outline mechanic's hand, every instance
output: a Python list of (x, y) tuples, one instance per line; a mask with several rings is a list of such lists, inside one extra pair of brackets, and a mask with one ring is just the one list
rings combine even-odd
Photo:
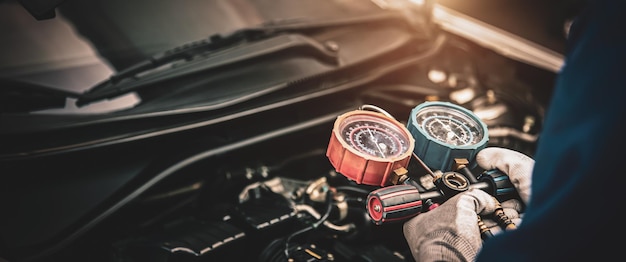
[(479, 166), (485, 170), (498, 169), (508, 175), (510, 180), (516, 189), (520, 197), (525, 204), (527, 205), (530, 198), (531, 177), (535, 161), (531, 158), (519, 152), (504, 148), (496, 147), (488, 147), (478, 152), (476, 156), (476, 161)]
[[(428, 212), (419, 215), (406, 222), (403, 229), (404, 235), (409, 245), (413, 256), (416, 261), (473, 261), (482, 245), (482, 240), (478, 226), (478, 215), (482, 216), (485, 224), (494, 235), (503, 231), (496, 222), (488, 218), (498, 207), (498, 201), (487, 193), (479, 189), (470, 189), (449, 199), (438, 207)], [(507, 174), (512, 183), (516, 188), (522, 200), (526, 204), (530, 196), (531, 175), (534, 164), (534, 160), (521, 153), (504, 148), (490, 147), (482, 150), (477, 154), (476, 161), (481, 168), (488, 170), (496, 168)], [(504, 212), (514, 223), (519, 224), (521, 221), (519, 213), (524, 205), (515, 199), (511, 199), (500, 204)]]
[(439, 206), (430, 211), (419, 215), (404, 223), (403, 232), (415, 260), (420, 262), (429, 261), (473, 261), (482, 245), (482, 241), (478, 225), (478, 214), (486, 215), (494, 212), (497, 205), (496, 199), (481, 189), (470, 189), (452, 197)]
[[(513, 199), (505, 201), (501, 204), (504, 212), (517, 226), (521, 223), (521, 217), (520, 213), (525, 205), (530, 200), (531, 176), (535, 161), (531, 158), (519, 152), (504, 148), (494, 147), (489, 147), (482, 150), (477, 154), (476, 159), (478, 165), (485, 170), (498, 169), (508, 175), (510, 180), (516, 189), (520, 198), (524, 203), (520, 203), (517, 199)], [(498, 234), (503, 230), (496, 221), (484, 217), (483, 222), (490, 230), (494, 235)]]

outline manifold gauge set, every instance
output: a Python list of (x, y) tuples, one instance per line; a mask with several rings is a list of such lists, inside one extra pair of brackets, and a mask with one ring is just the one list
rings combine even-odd
[[(334, 124), (326, 155), (338, 173), (359, 184), (379, 187), (367, 195), (366, 208), (371, 221), (377, 225), (405, 220), (436, 207), (447, 199), (470, 188), (476, 188), (484, 190), (500, 201), (516, 197), (516, 190), (506, 175), (498, 170), (486, 170), (476, 177), (470, 170), (476, 166), (475, 157), (478, 152), (487, 146), (488, 140), (487, 126), (471, 111), (459, 105), (441, 101), (426, 101), (412, 109), (406, 125), (402, 124), (385, 111), (375, 106), (368, 105), (338, 116)], [(408, 171), (410, 159), (417, 160), (432, 178), (434, 188), (426, 189), (423, 185), (412, 179)]]
[(422, 162), (428, 168), (443, 171), (449, 171), (453, 169), (455, 159), (468, 159), (468, 166), (474, 166), (473, 160), (477, 152), (486, 147), (489, 138), (486, 124), (471, 111), (459, 105), (442, 101), (426, 101), (412, 109), (406, 125), (402, 124), (382, 109), (374, 106), (364, 106), (360, 109), (348, 112), (338, 116), (334, 124), (326, 155), (333, 166), (338, 172), (359, 184), (379, 186), (387, 186), (397, 183), (394, 172), (407, 168), (410, 160), (414, 157)]

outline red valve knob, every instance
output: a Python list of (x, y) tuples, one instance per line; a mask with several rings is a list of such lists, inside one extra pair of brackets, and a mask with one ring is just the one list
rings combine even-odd
[(421, 213), (423, 204), (420, 193), (417, 188), (411, 185), (395, 185), (378, 189), (369, 193), (367, 201), (367, 210), (370, 217), (376, 225), (380, 225), (386, 222), (398, 221), (402, 221), (415, 216)]

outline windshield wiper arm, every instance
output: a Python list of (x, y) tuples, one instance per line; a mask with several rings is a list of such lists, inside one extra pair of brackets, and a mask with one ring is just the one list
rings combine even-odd
[[(311, 57), (328, 64), (335, 66), (340, 63), (336, 52), (331, 50), (312, 38), (298, 34), (284, 34), (248, 44), (235, 47), (219, 52), (187, 59), (181, 63), (174, 65), (178, 60), (169, 61), (170, 57), (164, 62), (158, 62), (148, 66), (141, 66), (133, 67), (131, 72), (129, 77), (118, 79), (111, 79), (99, 87), (81, 95), (76, 104), (80, 106), (98, 100), (122, 95), (156, 83), (205, 71), (219, 68), (241, 62), (257, 59), (263, 59), (270, 56), (275, 57), (282, 55), (294, 55)], [(152, 68), (156, 64), (158, 68)]]
[[(305, 36), (286, 38), (279, 38), (284, 33), (296, 33), (308, 30), (339, 26), (344, 26), (353, 24), (376, 23), (382, 21), (400, 21), (404, 18), (397, 13), (392, 12), (380, 14), (345, 18), (332, 21), (324, 20), (310, 22), (297, 21), (277, 23), (272, 21), (260, 27), (240, 29), (227, 36), (215, 35), (205, 39), (180, 46), (155, 55), (144, 61), (121, 71), (93, 87), (79, 97), (76, 102), (76, 106), (82, 106), (95, 101), (114, 97), (128, 93), (147, 85), (187, 74), (220, 66), (228, 62), (234, 62), (261, 56), (273, 52), (278, 52), (292, 49), (303, 49), (326, 62), (337, 63), (337, 54), (328, 50), (316, 41)], [(203, 60), (209, 59), (215, 54), (235, 46), (244, 46), (245, 42), (250, 44), (246, 54), (236, 54), (232, 53), (222, 62), (206, 63), (199, 67), (191, 67), (186, 70), (181, 69), (176, 73), (161, 74), (157, 77), (150, 73), (154, 71), (164, 72), (163, 68), (173, 63), (183, 61), (187, 62), (192, 61), (197, 57), (203, 56)], [(271, 43), (276, 46), (270, 46), (269, 42), (263, 44), (263, 40), (272, 41), (272, 39), (283, 44)], [(253, 43), (259, 43), (256, 47), (252, 46)]]
[(183, 45), (154, 55), (148, 59), (136, 64), (113, 75), (106, 81), (95, 86), (87, 92), (95, 92), (108, 86), (117, 84), (123, 79), (135, 77), (138, 74), (181, 59), (190, 59), (199, 54), (217, 50), (246, 41), (253, 41), (272, 36), (275, 33), (266, 30), (254, 28), (252, 29), (243, 29), (235, 32), (228, 36), (224, 37), (218, 34), (210, 36), (209, 38), (189, 43)]

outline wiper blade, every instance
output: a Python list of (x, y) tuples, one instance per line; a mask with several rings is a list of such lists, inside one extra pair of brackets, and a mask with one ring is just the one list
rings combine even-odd
[(107, 80), (96, 85), (82, 95), (77, 101), (77, 105), (81, 106), (99, 99), (108, 98), (116, 95), (117, 92), (107, 92), (106, 89), (113, 89), (125, 79), (134, 78), (139, 74), (179, 60), (190, 59), (197, 55), (217, 50), (246, 41), (251, 41), (265, 37), (269, 37), (272, 33), (253, 29), (248, 29), (235, 32), (226, 38), (219, 35), (214, 35), (208, 38), (186, 44), (152, 56), (148, 59), (121, 71), (113, 75)]
[(339, 62), (335, 52), (328, 50), (320, 43), (306, 36), (294, 34), (282, 35), (246, 45), (240, 46), (207, 56), (189, 59), (177, 64), (163, 64), (156, 68), (149, 67), (150, 69), (146, 71), (136, 70), (138, 74), (132, 74), (132, 77), (126, 78), (119, 80), (110, 80), (100, 88), (91, 91), (82, 95), (76, 102), (80, 106), (98, 100), (105, 98), (109, 98), (127, 93), (149, 85), (203, 71), (214, 69), (244, 61), (270, 56), (276, 56), (281, 53), (290, 52), (300, 55), (305, 55), (314, 57), (324, 62), (335, 65)]
[[(148, 59), (113, 75), (107, 80), (100, 83), (81, 95), (76, 102), (76, 106), (83, 106), (92, 102), (122, 95), (136, 90), (142, 87), (162, 81), (205, 70), (214, 69), (221, 66), (280, 52), (292, 50), (315, 56), (325, 62), (337, 64), (338, 60), (337, 54), (316, 41), (298, 33), (305, 31), (336, 26), (342, 26), (372, 22), (403, 20), (403, 16), (393, 12), (367, 16), (347, 18), (331, 21), (304, 22), (296, 21), (270, 22), (261, 27), (240, 29), (227, 36), (215, 35), (205, 39), (180, 46), (155, 55)], [(184, 65), (190, 62), (197, 62), (194, 66)], [(183, 62), (182, 66), (173, 64)]]

